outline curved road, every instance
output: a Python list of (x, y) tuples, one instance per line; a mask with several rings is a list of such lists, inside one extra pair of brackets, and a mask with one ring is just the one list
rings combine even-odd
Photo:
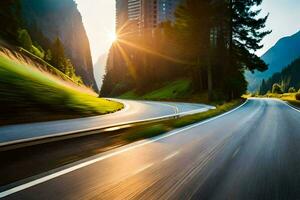
[(62, 133), (66, 133), (81, 130), (97, 128), (103, 128), (111, 126), (134, 121), (145, 120), (152, 118), (160, 117), (174, 114), (179, 113), (183, 113), (193, 111), (197, 112), (201, 112), (206, 111), (214, 107), (202, 104), (184, 103), (139, 101), (125, 100), (113, 99), (121, 102), (126, 106), (123, 110), (110, 114), (100, 116), (56, 121), (24, 124), (4, 126), (0, 127), (0, 145), (10, 142), (18, 141), (26, 139), (35, 138), (54, 135)]
[(173, 131), (161, 136), (129, 145), (97, 156), (57, 171), (52, 171), (47, 175), (9, 190), (0, 193), (8, 199), (173, 199), (241, 199), (245, 200), (260, 199), (300, 199), (300, 112), (290, 107), (282, 101), (269, 99), (250, 99), (247, 103), (232, 112), (197, 124)]

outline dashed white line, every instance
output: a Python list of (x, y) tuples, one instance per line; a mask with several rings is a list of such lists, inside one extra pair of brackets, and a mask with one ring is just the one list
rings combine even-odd
[(232, 156), (233, 159), (238, 153), (239, 153), (240, 149), (240, 147), (236, 149)]
[(153, 163), (150, 164), (145, 166), (135, 171), (132, 175), (136, 175), (146, 170), (154, 165)]
[(163, 161), (166, 161), (174, 157), (178, 154), (179, 154), (179, 151), (177, 151), (173, 153), (164, 158)]

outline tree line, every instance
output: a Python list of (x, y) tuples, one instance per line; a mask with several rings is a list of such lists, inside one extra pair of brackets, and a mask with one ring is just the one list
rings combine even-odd
[(271, 31), (265, 30), (265, 22), (269, 16), (259, 17), (261, 9), (257, 9), (261, 4), (263, 0), (249, 0), (245, 1), (227, 0), (211, 1), (213, 0), (185, 0), (177, 9), (175, 14), (176, 18), (174, 23), (168, 22), (162, 23), (154, 30), (142, 30), (142, 33), (135, 31), (130, 22), (119, 34), (119, 40), (111, 48), (101, 93), (105, 95), (115, 96), (129, 90), (135, 90), (140, 94), (152, 88), (169, 81), (181, 78), (188, 78), (192, 80), (192, 87), (195, 92), (202, 92), (208, 94), (209, 99), (225, 99), (227, 100), (239, 97), (247, 90), (247, 83), (244, 77), (244, 71), (249, 70), (253, 72), (254, 70), (263, 71), (267, 69), (267, 65), (253, 52), (262, 48), (261, 41)]
[(299, 78), (300, 70), (300, 58), (298, 58), (280, 72), (278, 73), (273, 74), (268, 80), (263, 80), (260, 87), (259, 93), (262, 95), (269, 93), (283, 94), (284, 93), (294, 93), (298, 91), (298, 89), (300, 93), (300, 76)]

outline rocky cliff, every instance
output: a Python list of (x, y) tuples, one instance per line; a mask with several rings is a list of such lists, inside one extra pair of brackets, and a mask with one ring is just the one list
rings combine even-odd
[(75, 67), (77, 74), (81, 76), (85, 84), (91, 86), (97, 91), (97, 86), (95, 81), (89, 43), (80, 12), (78, 11), (76, 3), (72, 0), (20, 0), (22, 17), (24, 25), (30, 31), (33, 38), (44, 47), (44, 46), (48, 46), (53, 42), (56, 37), (59, 37), (64, 45), (66, 54), (71, 60)]

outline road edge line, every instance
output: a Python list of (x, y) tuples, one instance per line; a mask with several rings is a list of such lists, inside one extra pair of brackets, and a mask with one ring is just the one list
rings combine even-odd
[(186, 131), (192, 129), (196, 127), (210, 122), (225, 116), (234, 112), (242, 107), (247, 104), (249, 100), (247, 99), (243, 104), (239, 106), (234, 109), (222, 114), (206, 120), (183, 128), (181, 128), (178, 130), (172, 131), (163, 135), (155, 137), (147, 141), (133, 145), (125, 146), (119, 150), (118, 151), (114, 151), (110, 153), (103, 154), (98, 157), (91, 160), (88, 160), (82, 163), (76, 165), (51, 174), (45, 176), (28, 182), (12, 188), (8, 189), (4, 191), (0, 192), (0, 198), (2, 198), (27, 189), (39, 184), (43, 183), (58, 177), (69, 173), (87, 166), (91, 165), (95, 163), (112, 157), (120, 154), (155, 142), (164, 139), (178, 134), (184, 131)]

